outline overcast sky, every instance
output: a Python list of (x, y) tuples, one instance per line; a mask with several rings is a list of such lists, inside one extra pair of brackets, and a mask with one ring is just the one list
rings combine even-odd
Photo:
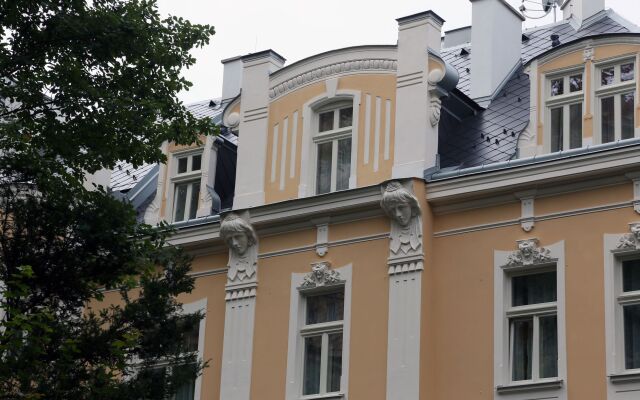
[[(325, 0), (317, 2), (301, 0), (157, 0), (161, 14), (181, 16), (195, 23), (209, 24), (215, 27), (216, 33), (207, 47), (192, 51), (198, 62), (183, 74), (194, 84), (190, 91), (179, 94), (184, 103), (220, 97), (222, 87), (222, 59), (266, 49), (273, 49), (287, 59), (286, 65), (314, 54), (333, 49), (356, 45), (373, 44), (394, 44), (397, 39), (397, 23), (394, 19), (430, 9), (434, 11), (445, 20), (443, 31), (469, 25), (471, 20), (471, 3), (467, 0), (401, 0), (383, 1), (361, 0)], [(625, 18), (640, 25), (640, 12), (637, 0), (606, 0), (606, 8), (612, 8)], [(553, 23), (553, 13), (544, 18), (536, 20), (528, 19), (525, 23), (526, 28)], [(527, 8), (540, 9), (533, 0), (524, 0)], [(520, 8), (523, 0), (507, 0), (514, 8)], [(558, 20), (562, 19), (562, 13), (558, 8)]]

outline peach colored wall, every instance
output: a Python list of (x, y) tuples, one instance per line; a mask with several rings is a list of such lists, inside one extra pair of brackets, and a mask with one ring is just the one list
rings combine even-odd
[[(546, 82), (545, 74), (558, 70), (574, 67), (583, 67), (584, 78), (583, 82), (583, 86), (585, 97), (585, 113), (583, 117), (583, 139), (592, 138), (593, 134), (596, 129), (591, 112), (591, 105), (595, 100), (591, 94), (593, 90), (594, 80), (599, 78), (592, 76), (592, 64), (606, 60), (610, 58), (628, 55), (637, 55), (640, 50), (640, 45), (616, 44), (611, 44), (607, 45), (594, 46), (594, 56), (593, 61), (589, 60), (585, 61), (583, 55), (583, 49), (556, 57), (540, 65), (538, 69), (538, 87), (531, 90), (538, 90), (538, 106), (537, 110), (538, 126), (538, 131), (537, 141), (538, 145), (542, 145), (543, 143), (546, 106), (544, 94), (545, 90), (543, 89)], [(640, 105), (636, 110), (636, 126), (640, 128)], [(640, 86), (636, 91), (636, 97), (640, 97)]]
[[(358, 150), (357, 177), (357, 186), (361, 187), (381, 182), (391, 177), (391, 169), (393, 162), (393, 152), (395, 117), (395, 92), (396, 80), (394, 74), (360, 74), (339, 77), (338, 90), (356, 90), (361, 92), (360, 104), (354, 106), (359, 107), (358, 136)], [(296, 90), (270, 103), (269, 108), (268, 138), (266, 151), (267, 153), (265, 169), (265, 195), (266, 203), (270, 203), (297, 198), (300, 181), (300, 166), (303, 151), (312, 151), (308, 149), (302, 149), (303, 125), (303, 105), (326, 91), (325, 82), (319, 82)], [(381, 99), (380, 131), (379, 162), (378, 170), (374, 172), (374, 140), (376, 120), (375, 105), (377, 96)], [(370, 130), (370, 159), (368, 164), (364, 164), (364, 145), (366, 106), (365, 96), (371, 95)], [(385, 100), (390, 100), (391, 108), (389, 159), (384, 159)], [(285, 180), (284, 189), (280, 189), (282, 146), (284, 122), (287, 118), (287, 142), (285, 150)], [(274, 126), (278, 126), (278, 142), (276, 151), (275, 180), (271, 181), (272, 171)], [(296, 138), (295, 176), (290, 176), (292, 138), (294, 134)], [(293, 132), (293, 118), (296, 111), (298, 116), (297, 132)]]

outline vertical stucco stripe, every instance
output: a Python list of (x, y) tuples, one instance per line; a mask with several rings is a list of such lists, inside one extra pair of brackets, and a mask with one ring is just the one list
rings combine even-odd
[(296, 164), (297, 145), (298, 127), (298, 112), (296, 111), (293, 115), (292, 133), (291, 134), (292, 138), (291, 145), (290, 170), (290, 178), (295, 178)]
[(283, 122), (282, 139), (282, 149), (280, 159), (280, 190), (284, 190), (285, 182), (286, 161), (287, 155), (288, 130), (288, 117), (286, 117)]
[(371, 120), (371, 96), (367, 93), (365, 104), (365, 128), (364, 137), (364, 164), (369, 164), (370, 141), (371, 126), (370, 118)]
[(391, 102), (388, 98), (385, 102), (385, 130), (384, 153), (384, 160), (389, 160), (390, 156), (390, 139), (391, 117)]
[(279, 126), (280, 125), (276, 124), (273, 129), (273, 140), (272, 144), (271, 165), (271, 183), (275, 182), (276, 178), (276, 165), (278, 145), (278, 132)]
[(375, 122), (375, 126), (374, 149), (374, 157), (373, 161), (374, 167), (374, 171), (378, 171), (379, 167), (380, 149), (380, 136), (381, 114), (381, 98), (376, 96)]

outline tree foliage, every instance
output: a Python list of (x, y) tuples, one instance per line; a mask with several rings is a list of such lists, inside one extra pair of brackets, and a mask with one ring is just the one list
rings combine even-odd
[[(103, 168), (114, 168), (117, 161), (127, 161), (135, 165), (165, 161), (159, 146), (165, 141), (186, 144), (196, 142), (199, 134), (214, 134), (210, 121), (195, 119), (176, 96), (191, 85), (179, 73), (195, 62), (189, 50), (207, 44), (214, 28), (173, 17), (161, 18), (154, 0), (0, 0), (0, 399), (163, 399), (201, 372), (203, 365), (186, 346), (184, 340), (201, 319), (201, 314), (184, 315), (175, 297), (193, 289), (193, 280), (189, 277), (190, 259), (181, 249), (166, 245), (170, 228), (138, 225), (132, 206), (115, 200), (102, 186), (88, 191), (84, 186), (84, 177)], [(99, 304), (106, 290), (118, 291), (121, 300), (106, 307)]]

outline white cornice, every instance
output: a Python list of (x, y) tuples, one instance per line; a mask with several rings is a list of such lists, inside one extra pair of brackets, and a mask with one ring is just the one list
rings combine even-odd
[[(435, 206), (443, 205), (452, 201), (460, 201), (499, 196), (509, 192), (525, 190), (551, 184), (574, 184), (578, 181), (584, 179), (580, 186), (583, 191), (593, 186), (602, 186), (608, 177), (619, 182), (620, 175), (635, 169), (640, 169), (640, 146), (629, 146), (599, 152), (534, 164), (445, 179), (428, 183), (426, 199)], [(604, 178), (604, 180), (591, 178)]]

